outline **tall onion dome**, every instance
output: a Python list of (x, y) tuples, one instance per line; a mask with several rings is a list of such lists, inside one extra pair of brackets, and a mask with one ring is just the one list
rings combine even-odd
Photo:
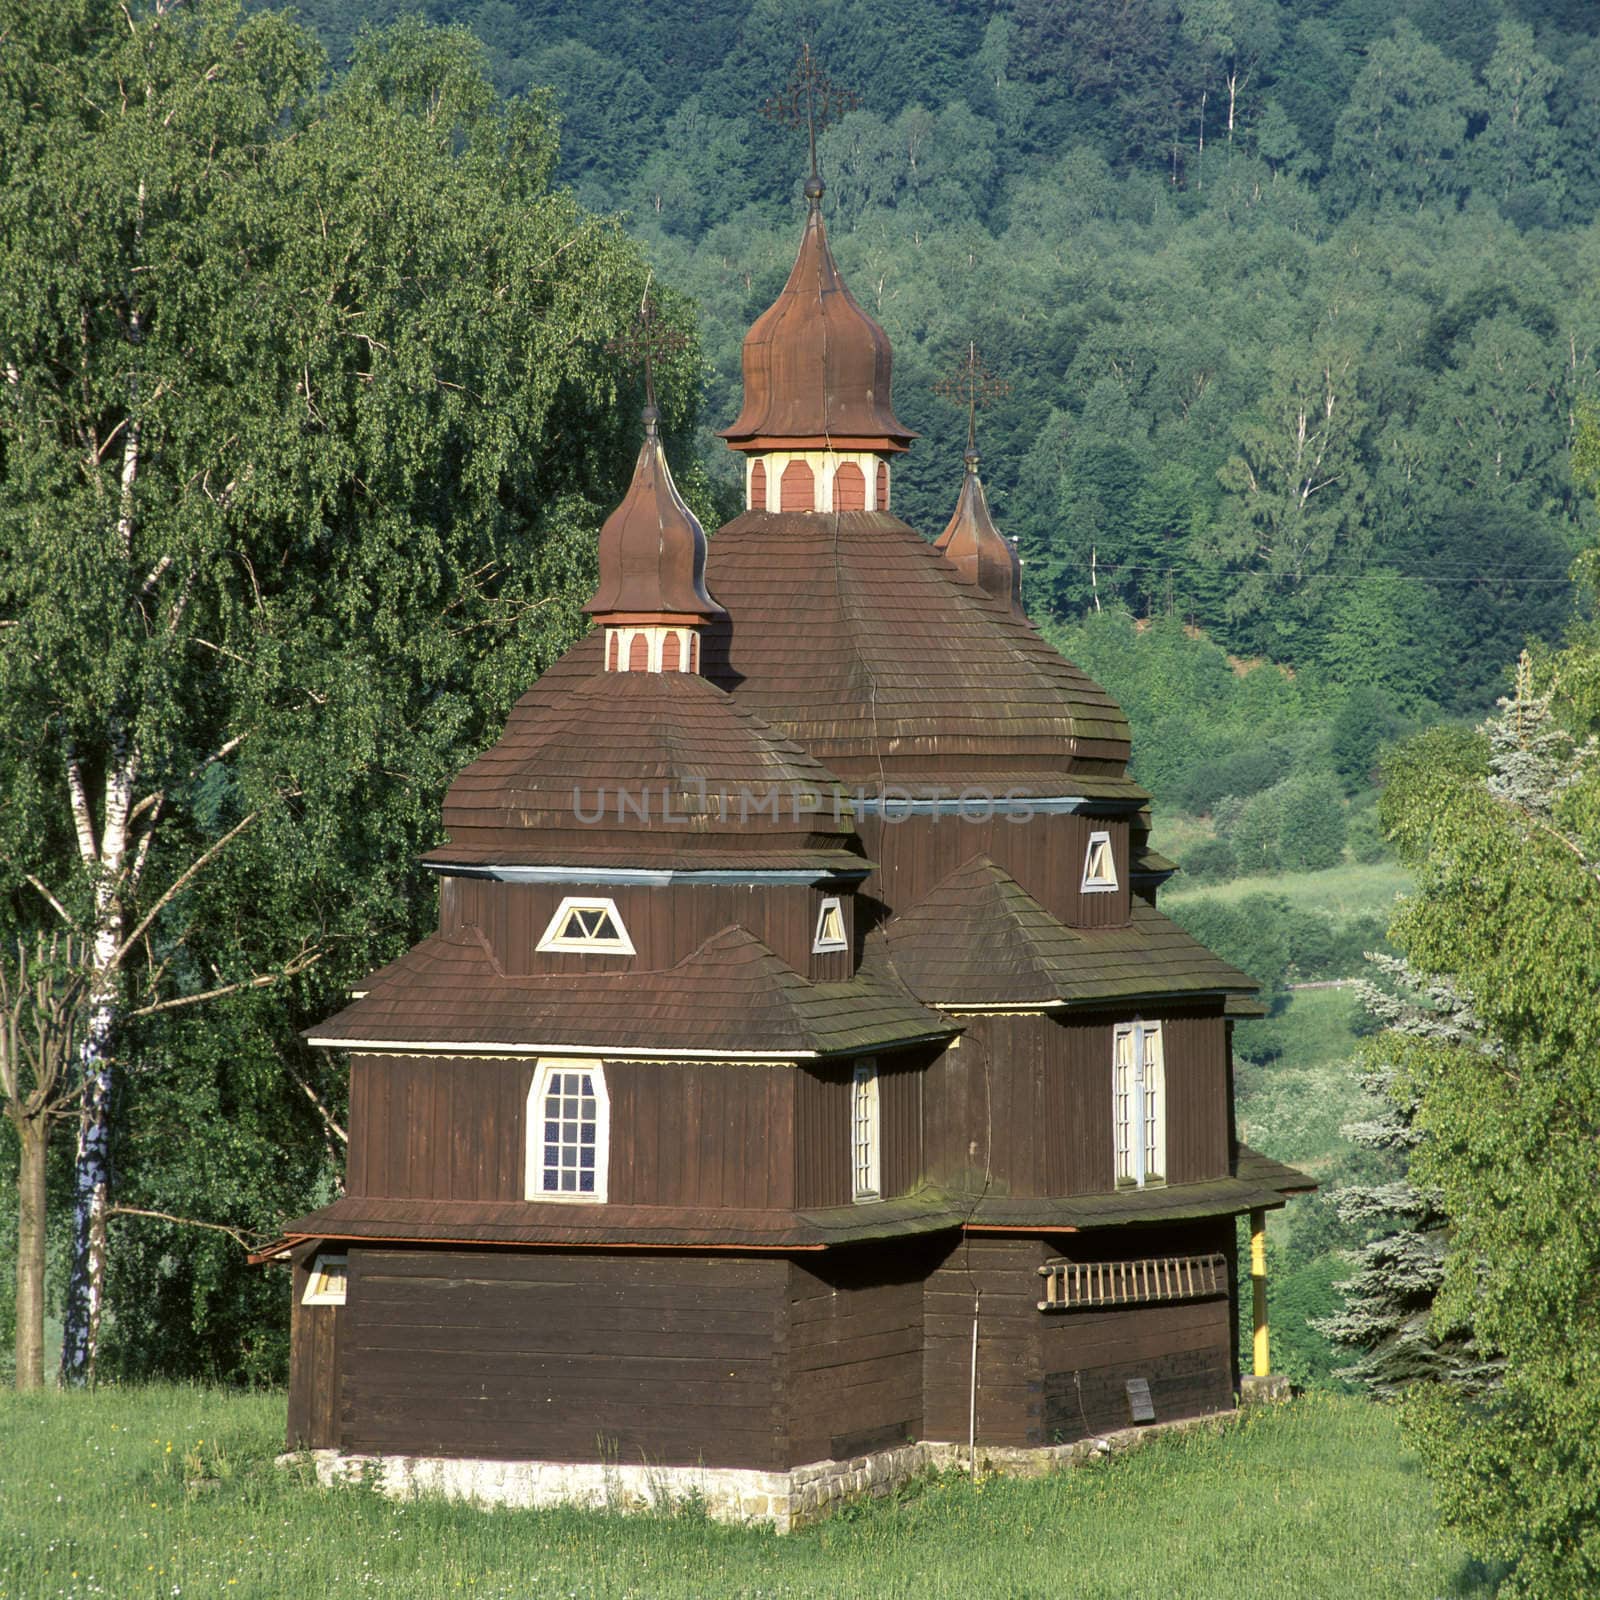
[(702, 527), (675, 487), (657, 431), (657, 412), (652, 402), (644, 412), (646, 434), (626, 496), (602, 527), (599, 543), (599, 585), (584, 610), (605, 628), (605, 665), (607, 671), (699, 671), (701, 627), (726, 615), (705, 587), (706, 540)]
[(743, 343), (744, 406), (737, 420), (720, 435), (747, 457), (747, 506), (777, 511), (885, 510), (889, 502), (890, 457), (906, 449), (915, 434), (896, 419), (891, 404), (891, 347), (886, 333), (849, 292), (832, 256), (821, 214), (822, 182), (813, 175), (805, 185), (809, 213), (796, 262), (778, 299), (754, 324)]

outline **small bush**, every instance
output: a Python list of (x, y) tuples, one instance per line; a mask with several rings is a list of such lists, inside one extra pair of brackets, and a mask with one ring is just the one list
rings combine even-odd
[(1199, 841), (1185, 852), (1181, 864), (1185, 875), (1194, 883), (1215, 883), (1227, 881), (1237, 874), (1237, 862), (1232, 845), (1224, 838), (1212, 838)]

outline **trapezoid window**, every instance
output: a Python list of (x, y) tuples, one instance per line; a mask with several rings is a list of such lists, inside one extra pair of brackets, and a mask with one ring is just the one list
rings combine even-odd
[(828, 897), (822, 901), (814, 934), (813, 953), (843, 951), (848, 948), (841, 901), (838, 897)]
[(766, 510), (767, 474), (765, 462), (758, 459), (753, 463), (750, 476), (749, 505), (751, 509)]
[(605, 1201), (609, 1142), (609, 1110), (602, 1065), (587, 1060), (544, 1060), (539, 1063), (528, 1101), (527, 1174), (525, 1189), (528, 1198), (576, 1201)]
[(613, 900), (566, 897), (561, 903), (537, 945), (539, 952), (602, 953), (632, 955), (635, 951)]
[(876, 1061), (866, 1060), (855, 1064), (852, 1088), (852, 1199), (859, 1202), (881, 1198), (879, 1088)]
[(1117, 1026), (1114, 1031), (1114, 1099), (1115, 1180), (1118, 1188), (1164, 1182), (1166, 1161), (1165, 1134), (1165, 1086), (1160, 1023), (1137, 1021)]
[(315, 1257), (301, 1300), (302, 1305), (342, 1305), (347, 1302), (348, 1260), (347, 1255), (319, 1254)]
[(866, 510), (866, 482), (860, 466), (852, 462), (846, 462), (838, 467), (833, 480), (833, 507), (836, 512)]
[(1084, 892), (1104, 892), (1117, 889), (1117, 880), (1113, 848), (1109, 832), (1102, 831), (1091, 833), (1085, 860), (1082, 888)]
[(815, 510), (815, 481), (812, 468), (806, 461), (792, 460), (785, 466), (780, 482), (780, 510), (784, 512), (809, 512)]

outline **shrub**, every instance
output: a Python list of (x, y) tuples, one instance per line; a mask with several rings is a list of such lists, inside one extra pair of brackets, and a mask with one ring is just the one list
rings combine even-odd
[(1184, 873), (1195, 883), (1214, 883), (1227, 881), (1237, 874), (1237, 862), (1232, 845), (1224, 838), (1201, 839), (1186, 851), (1181, 862)]
[(1283, 865), (1293, 870), (1318, 870), (1335, 865), (1342, 859), (1346, 836), (1344, 809), (1334, 781), (1324, 776), (1308, 776), (1284, 787), (1276, 850)]

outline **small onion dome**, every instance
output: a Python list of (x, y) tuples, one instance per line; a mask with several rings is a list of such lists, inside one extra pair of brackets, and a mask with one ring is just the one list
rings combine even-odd
[(659, 438), (654, 407), (646, 408), (646, 434), (626, 496), (602, 527), (599, 543), (599, 585), (584, 611), (599, 618), (622, 615), (690, 621), (722, 617), (726, 614), (705, 589), (706, 540), (703, 529), (675, 487)]
[(966, 473), (955, 512), (934, 546), (955, 566), (961, 578), (990, 596), (1006, 603), (1014, 614), (1022, 616), (1020, 560), (1013, 544), (998, 531), (991, 518), (978, 469), (978, 455), (969, 452), (966, 458)]
[(743, 343), (744, 407), (738, 419), (721, 433), (732, 449), (747, 451), (839, 448), (888, 452), (904, 450), (915, 435), (897, 420), (891, 406), (891, 345), (883, 329), (857, 302), (845, 285), (829, 249), (820, 210), (821, 183), (808, 184), (809, 213), (796, 263), (779, 298), (754, 324)]

